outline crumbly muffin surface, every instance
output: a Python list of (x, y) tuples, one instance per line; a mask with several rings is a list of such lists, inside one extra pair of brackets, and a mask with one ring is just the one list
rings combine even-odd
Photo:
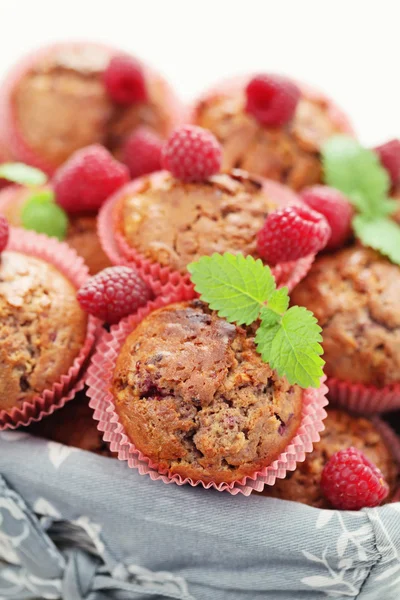
[(245, 97), (242, 90), (228, 94), (217, 93), (199, 103), (195, 113), (196, 124), (212, 131), (223, 146), (223, 170), (228, 171), (233, 168), (239, 168), (286, 184), (296, 190), (321, 182), (322, 168), (319, 153), (322, 143), (340, 130), (329, 115), (326, 102), (303, 97), (299, 103), (293, 120), (285, 126), (280, 128), (265, 127), (245, 111)]
[(325, 373), (329, 376), (350, 382), (374, 385), (380, 387), (400, 381), (400, 269), (371, 250), (358, 246), (342, 250), (335, 254), (323, 256), (317, 259), (307, 277), (296, 287), (291, 296), (293, 304), (302, 305), (313, 311), (323, 330), (324, 358), (326, 362)]
[(252, 178), (242, 172), (236, 171), (229, 174), (217, 175), (204, 182), (196, 183), (182, 183), (168, 175), (145, 178), (139, 191), (122, 198), (117, 209), (120, 214), (119, 226), (127, 242), (149, 259), (185, 274), (187, 265), (205, 255), (228, 252), (235, 253), (241, 252), (258, 258), (256, 246), (256, 235), (263, 225), (268, 214), (277, 207), (273, 200), (266, 195), (257, 179)]
[(285, 479), (277, 480), (274, 486), (265, 489), (262, 495), (266, 495), (299, 502), (320, 508), (332, 508), (320, 490), (320, 482), (323, 469), (328, 460), (337, 452), (352, 446), (363, 452), (370, 461), (380, 469), (392, 492), (395, 488), (398, 475), (398, 468), (393, 457), (382, 436), (372, 421), (361, 417), (352, 416), (344, 411), (329, 409), (328, 416), (325, 421), (325, 429), (321, 433), (321, 440), (315, 444), (312, 452), (306, 455), (306, 461), (298, 464), (296, 470), (287, 474)]
[(24, 401), (28, 401), (45, 390), (51, 388), (69, 369), (82, 348), (86, 335), (87, 317), (80, 307), (76, 299), (76, 289), (64, 276), (51, 265), (39, 259), (16, 252), (4, 251), (0, 258), (0, 409), (8, 410), (14, 407), (21, 407)]
[(211, 312), (199, 301), (171, 305), (150, 314), (127, 338), (120, 353), (114, 374), (112, 389), (118, 414), (128, 436), (142, 453), (170, 473), (205, 481), (228, 482), (237, 480), (270, 464), (284, 449), (295, 434), (301, 420), (302, 390), (297, 386), (290, 386), (286, 379), (280, 379), (256, 352), (252, 333), (228, 323)]

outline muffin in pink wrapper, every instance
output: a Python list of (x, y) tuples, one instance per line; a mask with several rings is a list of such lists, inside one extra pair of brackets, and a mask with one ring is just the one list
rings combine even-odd
[(227, 80), (207, 91), (192, 105), (190, 112), (190, 122), (212, 131), (224, 149), (223, 170), (228, 171), (233, 168), (240, 168), (263, 177), (281, 182), (296, 190), (322, 182), (322, 166), (320, 156), (320, 147), (330, 137), (339, 133), (353, 134), (352, 128), (345, 114), (327, 97), (306, 85), (274, 75), (250, 75), (237, 77)]
[(117, 101), (114, 93), (107, 88), (104, 75), (110, 64), (111, 60), (121, 56), (121, 52), (113, 48), (89, 42), (70, 43), (66, 42), (44, 48), (32, 53), (14, 66), (1, 87), (0, 100), (0, 143), (10, 149), (13, 159), (33, 165), (51, 174), (78, 149), (97, 143), (105, 146), (119, 158), (127, 137), (140, 126), (149, 129), (164, 138), (181, 118), (181, 105), (165, 80), (147, 66), (136, 60), (134, 67), (144, 81), (144, 86), (138, 88), (137, 97), (125, 102)]
[(171, 303), (160, 297), (113, 328), (101, 340), (88, 371), (88, 393), (98, 426), (120, 459), (128, 461), (130, 467), (166, 483), (187, 484), (248, 495), (254, 490), (261, 491), (265, 485), (273, 485), (277, 477), (281, 478), (309, 453), (323, 426), (326, 387), (304, 390), (277, 375), (255, 350), (254, 329), (238, 327), (219, 317), (199, 300)]
[(324, 358), (326, 362), (325, 370), (330, 401), (355, 413), (367, 414), (391, 411), (400, 408), (400, 272), (398, 267), (370, 249), (359, 246), (354, 246), (330, 255), (318, 257), (308, 275), (294, 290), (291, 297), (292, 301), (313, 311), (323, 331)]
[(88, 270), (84, 263), (70, 247), (51, 238), (12, 227), (7, 247), (0, 256), (0, 302), (1, 320), (0, 367), (1, 373), (0, 430), (29, 424), (53, 412), (74, 397), (75, 393), (83, 387), (83, 376), (98, 330), (98, 321), (83, 312), (76, 299), (76, 291), (88, 278)]
[[(202, 255), (227, 252), (240, 253), (258, 258), (257, 233), (262, 227), (269, 213), (279, 208), (302, 205), (301, 199), (288, 188), (272, 181), (262, 180), (237, 169), (230, 173), (216, 174), (202, 181), (186, 182), (178, 180), (165, 170), (138, 179), (119, 190), (101, 209), (98, 220), (98, 232), (103, 249), (113, 264), (134, 265), (144, 277), (149, 277), (159, 284), (158, 293), (166, 295), (177, 294), (186, 300), (195, 296), (186, 266)], [(272, 269), (278, 285), (292, 289), (307, 273), (314, 259), (314, 253), (300, 259), (275, 265)]]

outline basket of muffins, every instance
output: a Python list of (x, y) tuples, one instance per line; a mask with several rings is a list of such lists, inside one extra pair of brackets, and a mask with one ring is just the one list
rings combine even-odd
[(323, 516), (325, 510), (361, 511), (400, 501), (400, 142), (396, 139), (371, 150), (358, 143), (347, 117), (330, 99), (297, 81), (271, 74), (256, 74), (221, 83), (184, 109), (163, 78), (136, 58), (111, 48), (89, 44), (61, 44), (42, 49), (14, 67), (0, 91), (0, 139), (6, 160), (0, 164), (0, 388), (0, 431), (13, 436), (12, 430), (96, 456), (108, 466), (123, 463), (127, 483), (138, 472), (138, 483), (151, 479), (155, 496), (165, 483), (179, 491), (192, 487), (192, 499), (218, 491), (221, 504), (230, 496), (245, 497), (251, 511), (252, 502), (264, 501), (266, 518), (271, 505), (278, 512), (290, 502), (294, 516), (301, 502)]

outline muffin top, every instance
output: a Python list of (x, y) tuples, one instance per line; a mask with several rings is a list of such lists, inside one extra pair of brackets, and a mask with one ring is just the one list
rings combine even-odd
[(256, 243), (256, 235), (263, 225), (268, 213), (276, 209), (277, 205), (272, 198), (267, 196), (259, 181), (240, 171), (234, 171), (229, 174), (218, 174), (202, 182), (184, 183), (165, 173), (155, 176), (145, 177), (136, 193), (128, 193), (122, 197), (117, 208), (119, 219), (118, 226), (129, 245), (133, 246), (148, 259), (184, 273), (188, 264), (204, 255), (228, 252), (236, 254), (240, 252), (258, 258)]
[[(285, 479), (277, 480), (274, 486), (267, 490), (262, 494), (283, 499), (296, 501), (320, 508), (332, 508), (327, 500), (322, 494), (320, 487), (321, 476), (324, 467), (332, 456), (337, 452), (348, 448), (352, 446), (363, 452), (372, 463), (380, 469), (392, 492), (395, 490), (398, 471), (394, 458), (385, 443), (383, 436), (371, 420), (354, 416), (342, 411), (329, 409), (325, 424), (325, 429), (320, 434), (321, 440), (315, 444), (312, 452), (306, 455), (305, 461), (298, 464), (296, 470), (288, 473)], [(390, 499), (390, 495), (386, 501)]]
[(296, 190), (320, 182), (322, 177), (322, 168), (319, 155), (320, 147), (327, 139), (341, 130), (330, 114), (328, 103), (320, 98), (303, 96), (299, 101), (294, 118), (287, 124), (282, 127), (266, 127), (245, 111), (245, 92), (244, 87), (217, 92), (202, 100), (196, 107), (194, 118), (196, 124), (211, 131), (223, 145), (223, 170), (228, 171), (233, 168), (239, 168), (286, 184)]
[(13, 91), (12, 104), (19, 127), (25, 141), (29, 146), (54, 167), (59, 166), (77, 149), (96, 143), (103, 144), (113, 151), (118, 151), (126, 136), (139, 125), (145, 125), (165, 136), (172, 125), (165, 105), (165, 82), (153, 75), (147, 81), (149, 102), (123, 106), (113, 103), (107, 94), (102, 79), (102, 75), (112, 55), (111, 51), (102, 47), (83, 44), (52, 48), (48, 53), (37, 60), (18, 82)]
[(296, 287), (291, 296), (292, 303), (305, 306), (313, 311), (323, 329), (323, 341), (325, 365), (325, 371), (328, 376), (355, 383), (370, 384), (379, 387), (400, 381), (400, 269), (371, 250), (361, 247), (352, 247), (331, 255), (323, 256), (317, 259), (307, 277)]
[(8, 410), (14, 407), (21, 407), (24, 401), (28, 401), (53, 385), (62, 375), (67, 373), (81, 349), (86, 336), (87, 317), (80, 307), (76, 299), (76, 289), (58, 270), (51, 265), (37, 258), (13, 251), (4, 251), (0, 258), (0, 409)]
[(141, 322), (125, 341), (117, 361), (112, 384), (116, 410), (128, 436), (138, 449), (162, 469), (166, 469), (169, 473), (204, 481), (227, 482), (238, 480), (272, 463), (292, 439), (300, 423), (302, 406), (302, 390), (296, 385), (290, 386), (285, 378), (279, 378), (256, 352), (253, 332), (228, 323), (209, 310), (200, 300), (189, 303), (173, 304), (152, 313)]

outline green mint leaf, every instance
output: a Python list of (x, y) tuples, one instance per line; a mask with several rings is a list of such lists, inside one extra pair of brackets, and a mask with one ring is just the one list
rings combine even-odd
[(365, 215), (357, 215), (353, 220), (353, 228), (356, 235), (364, 245), (373, 248), (389, 258), (394, 263), (400, 265), (400, 227), (396, 222), (384, 216), (372, 219)]
[(54, 193), (49, 190), (44, 190), (32, 195), (25, 203), (22, 210), (21, 217), (22, 224), (25, 229), (33, 230), (39, 233), (43, 233), (51, 237), (55, 237), (60, 240), (64, 240), (66, 236), (68, 225), (68, 217), (62, 208), (54, 202)]
[(273, 294), (269, 297), (268, 302), (268, 308), (281, 316), (288, 308), (290, 299), (289, 300), (288, 289), (287, 287), (283, 287), (273, 292)]
[(258, 318), (262, 304), (271, 297), (276, 288), (275, 280), (269, 268), (263, 265), (260, 259), (256, 260), (250, 256), (245, 257), (241, 254), (235, 255), (227, 253), (223, 255), (215, 254), (210, 257), (204, 256), (197, 262), (191, 263), (188, 267), (194, 285), (202, 300), (209, 304), (210, 308), (217, 311), (220, 316), (240, 325), (248, 325), (252, 323)]
[(270, 314), (263, 310), (261, 314), (261, 324), (257, 332), (255, 340), (263, 359), (281, 376), (285, 375), (291, 384), (298, 383), (302, 388), (313, 387), (319, 387), (323, 371), (324, 360), (320, 357), (323, 352), (320, 342), (322, 341), (321, 330), (314, 315), (303, 307), (294, 306), (285, 313), (278, 323), (274, 322)]
[(29, 166), (22, 163), (4, 163), (0, 165), (0, 177), (14, 183), (27, 186), (37, 186), (44, 185), (47, 181), (47, 175), (38, 169)]
[(385, 203), (390, 185), (388, 173), (381, 164), (375, 152), (364, 148), (355, 139), (345, 136), (333, 136), (322, 146), (322, 157), (326, 184), (340, 190), (345, 194), (359, 211), (373, 216), (387, 215)]

